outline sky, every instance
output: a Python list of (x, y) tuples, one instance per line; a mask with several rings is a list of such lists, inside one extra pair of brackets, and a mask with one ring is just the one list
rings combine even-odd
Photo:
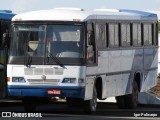
[(0, 0), (0, 9), (3, 10), (11, 10), (16, 14), (31, 11), (46, 9), (50, 9), (58, 7), (67, 7), (82, 8), (86, 10), (99, 9), (97, 8), (115, 9), (127, 9), (144, 10), (160, 10), (160, 0)]

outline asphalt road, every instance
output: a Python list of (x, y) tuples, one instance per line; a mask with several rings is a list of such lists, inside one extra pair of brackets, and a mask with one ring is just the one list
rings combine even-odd
[[(22, 105), (21, 101), (12, 101), (8, 100), (10, 101), (1, 101), (0, 104), (0, 116), (4, 115), (3, 116), (5, 117), (0, 117), (0, 119), (6, 120), (4, 119), (14, 120), (23, 119), (28, 120), (26, 119), (49, 120), (160, 120), (160, 106), (140, 106), (136, 109), (134, 110), (122, 109), (118, 109), (115, 103), (105, 103), (99, 102), (97, 111), (95, 114), (91, 115), (84, 114), (83, 110), (82, 109), (74, 108), (75, 109), (68, 108), (68, 107), (64, 102), (41, 105), (37, 107), (37, 109), (36, 113), (25, 113)], [(11, 115), (11, 118), (6, 117), (6, 115)]]

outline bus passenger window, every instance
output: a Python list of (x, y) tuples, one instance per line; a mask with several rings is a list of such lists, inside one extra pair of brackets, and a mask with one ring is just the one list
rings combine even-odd
[(145, 23), (143, 27), (144, 41), (144, 45), (149, 46), (147, 45), (152, 45), (152, 28), (151, 24)]
[(132, 45), (131, 44), (131, 42), (130, 35), (131, 37), (130, 32), (130, 24), (121, 24), (121, 45), (124, 47)]
[(104, 48), (106, 48), (107, 44), (106, 43), (106, 24), (104, 23), (100, 23), (96, 24), (96, 35), (95, 33), (96, 37), (96, 39), (97, 43), (96, 41), (97, 47), (97, 48), (101, 48), (99, 49)]
[(112, 47), (118, 47), (119, 45), (119, 28), (118, 24), (114, 23), (110, 23), (109, 26), (109, 46)]
[(141, 24), (139, 23), (133, 23), (132, 29), (133, 33), (132, 32), (133, 36), (133, 46), (141, 46), (142, 44), (141, 31)]

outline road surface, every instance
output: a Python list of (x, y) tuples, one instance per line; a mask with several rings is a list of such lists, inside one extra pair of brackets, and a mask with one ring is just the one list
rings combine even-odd
[(36, 113), (25, 113), (22, 105), (21, 101), (14, 101), (8, 100), (10, 101), (1, 101), (0, 104), (0, 112), (2, 117), (2, 115), (5, 116), (0, 118), (4, 120), (9, 118), (6, 117), (8, 113), (8, 115), (11, 115), (11, 119), (10, 117), (9, 120), (14, 120), (23, 119), (28, 120), (26, 119), (49, 120), (160, 120), (160, 107), (158, 106), (140, 106), (136, 109), (134, 110), (122, 109), (118, 109), (115, 103), (105, 103), (99, 102), (97, 111), (94, 115), (90, 115), (84, 114), (82, 109), (76, 109), (78, 108), (70, 109), (69, 109), (65, 102), (61, 102), (44, 105), (39, 105), (37, 108), (37, 109)]

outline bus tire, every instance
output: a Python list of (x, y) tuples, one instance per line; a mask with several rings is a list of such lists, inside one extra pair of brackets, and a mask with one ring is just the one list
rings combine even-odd
[(22, 100), (22, 101), (24, 108), (25, 112), (35, 112), (36, 110), (36, 104), (35, 99), (31, 98), (27, 98), (25, 96)]
[(96, 111), (97, 107), (97, 91), (95, 85), (93, 88), (93, 96), (91, 100), (88, 100), (84, 101), (84, 112), (88, 114), (92, 114)]
[(125, 97), (125, 101), (126, 107), (130, 109), (134, 109), (137, 108), (138, 102), (138, 96), (139, 90), (138, 89), (138, 85), (136, 81), (133, 82), (132, 94), (126, 95)]
[(125, 96), (117, 96), (116, 99), (118, 108), (120, 109), (124, 109), (125, 107)]

